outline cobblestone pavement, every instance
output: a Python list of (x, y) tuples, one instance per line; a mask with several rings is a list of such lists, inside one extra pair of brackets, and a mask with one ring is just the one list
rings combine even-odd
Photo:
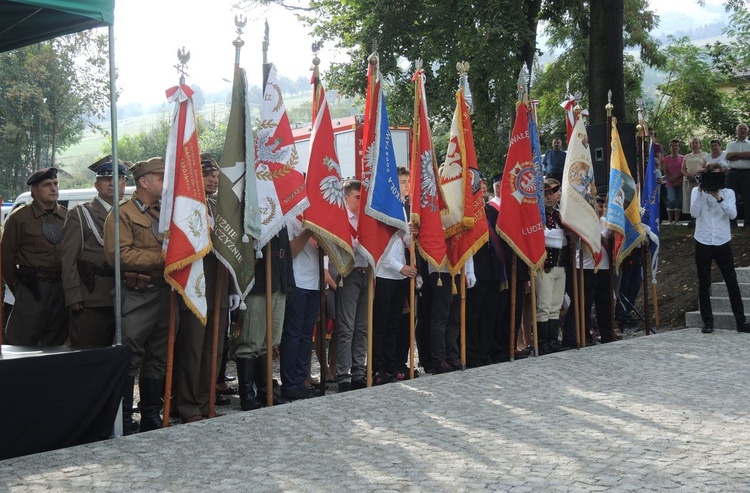
[(501, 491), (524, 492), (557, 491), (750, 491), (750, 335), (723, 330), (707, 336), (692, 328), (535, 358), (318, 398), (98, 443), (0, 462), (0, 491), (168, 491), (300, 491)]

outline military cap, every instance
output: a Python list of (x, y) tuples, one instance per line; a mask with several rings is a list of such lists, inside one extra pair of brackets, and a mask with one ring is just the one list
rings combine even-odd
[(44, 180), (49, 179), (54, 179), (57, 177), (58, 169), (53, 167), (49, 167), (40, 169), (31, 174), (27, 179), (26, 183), (29, 187), (37, 184)]
[(154, 157), (147, 160), (137, 162), (130, 170), (135, 180), (137, 180), (141, 177), (149, 173), (164, 173), (165, 164), (163, 158), (159, 157)]
[(557, 179), (547, 177), (549, 178), (545, 178), (544, 183), (544, 190), (545, 192), (550, 191), (556, 191), (560, 187), (560, 183)]
[(493, 185), (497, 183), (502, 181), (502, 179), (503, 175), (501, 171), (500, 173), (496, 173), (496, 174), (492, 176), (491, 180), (491, 184)]
[[(96, 174), (97, 177), (109, 177), (113, 175), (113, 166), (112, 155), (107, 155), (88, 167), (92, 171)], [(127, 170), (123, 161), (118, 159), (118, 170), (120, 176), (125, 177)]]
[(200, 157), (201, 159), (201, 165), (203, 174), (211, 173), (211, 172), (220, 170), (218, 164), (213, 157), (211, 153), (201, 153)]

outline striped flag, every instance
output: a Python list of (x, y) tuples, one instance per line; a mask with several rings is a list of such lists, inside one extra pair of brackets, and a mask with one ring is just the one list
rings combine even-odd
[(567, 141), (568, 145), (570, 145), (572, 132), (576, 122), (574, 111), (576, 104), (575, 96), (574, 98), (571, 94), (568, 98), (561, 103), (561, 107), (565, 110), (566, 131)]
[(169, 101), (175, 103), (175, 111), (167, 145), (159, 230), (164, 234), (165, 279), (183, 298), (187, 306), (205, 325), (207, 314), (206, 284), (202, 259), (211, 249), (208, 221), (208, 212), (205, 198), (195, 116), (192, 99), (193, 92), (186, 84), (168, 89), (167, 96)]

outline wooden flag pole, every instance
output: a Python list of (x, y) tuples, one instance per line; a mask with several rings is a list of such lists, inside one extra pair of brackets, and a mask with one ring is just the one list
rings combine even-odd
[(511, 256), (511, 272), (510, 301), (510, 328), (509, 355), (510, 361), (514, 361), (516, 350), (516, 338), (517, 334), (516, 327), (516, 304), (517, 282), (517, 255), (514, 250)]
[[(410, 278), (409, 297), (409, 376), (410, 380), (414, 380), (415, 360), (415, 316), (416, 308), (415, 299), (416, 277)], [(410, 257), (410, 263), (412, 267), (416, 267), (416, 259), (415, 255), (416, 251), (414, 244), (416, 239), (413, 237), (409, 247)]]
[(266, 393), (267, 407), (273, 407), (273, 326), (272, 303), (272, 265), (271, 258), (272, 254), (271, 245), (271, 240), (266, 244), (265, 259), (265, 266), (266, 270), (265, 274), (266, 290), (265, 288), (266, 300), (266, 370), (267, 374), (266, 382), (267, 386)]
[(530, 278), (531, 296), (532, 308), (531, 312), (533, 332), (533, 338), (534, 356), (537, 357), (539, 356), (539, 347), (537, 323), (537, 317), (536, 310), (537, 306), (536, 295), (536, 272), (532, 271)]
[(462, 370), (465, 369), (466, 363), (466, 280), (465, 265), (461, 270), (459, 278), (461, 286), (459, 291), (460, 295), (460, 353), (462, 368)]
[(214, 301), (211, 340), (211, 359), (209, 387), (209, 396), (208, 417), (216, 417), (215, 407), (216, 393), (218, 347), (218, 338), (221, 315), (222, 270), (226, 279), (227, 272), (223, 265), (217, 261), (217, 266)]
[(327, 320), (325, 291), (326, 293), (326, 287), (324, 263), (324, 251), (319, 247), (318, 252), (319, 285), (320, 299), (319, 327), (318, 336), (316, 340), (316, 344), (318, 348), (318, 359), (320, 368), (319, 387), (321, 395), (325, 395), (326, 388), (325, 384), (327, 377), (328, 371), (325, 344), (325, 339)]
[(176, 323), (175, 315), (176, 309), (176, 292), (171, 288), (169, 302), (169, 317), (167, 347), (167, 353), (165, 381), (163, 415), (163, 427), (168, 427), (171, 407), (171, 391), (173, 376), (173, 367)]
[(372, 363), (373, 341), (373, 324), (374, 302), (374, 274), (372, 266), (368, 266), (367, 271), (367, 344), (366, 379), (366, 385), (368, 388), (372, 386)]
[(586, 339), (587, 331), (586, 326), (587, 316), (585, 308), (585, 281), (583, 263), (583, 252), (581, 248), (578, 258), (578, 265), (579, 267), (578, 272), (580, 289), (579, 290), (579, 299), (577, 300), (579, 304), (579, 312), (581, 316), (578, 320), (581, 333), (581, 344), (584, 348), (586, 345)]
[[(581, 337), (580, 323), (581, 317), (579, 313), (579, 306), (578, 302), (579, 296), (579, 288), (577, 268), (575, 260), (575, 253), (574, 248), (570, 250), (571, 273), (573, 277), (573, 298), (571, 302), (575, 319), (576, 345), (579, 350), (582, 346), (581, 341)], [(571, 306), (568, 309), (570, 313)]]

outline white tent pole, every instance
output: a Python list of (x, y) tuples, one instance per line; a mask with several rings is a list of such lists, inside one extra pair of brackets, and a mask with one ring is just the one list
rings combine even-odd
[[(114, 223), (114, 248), (115, 294), (114, 312), (116, 321), (114, 344), (121, 345), (122, 334), (121, 319), (121, 280), (120, 257), (119, 200), (119, 176), (118, 153), (117, 112), (116, 71), (114, 49), (115, 42), (114, 25), (108, 27), (110, 82), (110, 97), (111, 141), (114, 194), (112, 211)], [(120, 404), (114, 424), (114, 436), (119, 437), (123, 435), (123, 415), (122, 404)]]

